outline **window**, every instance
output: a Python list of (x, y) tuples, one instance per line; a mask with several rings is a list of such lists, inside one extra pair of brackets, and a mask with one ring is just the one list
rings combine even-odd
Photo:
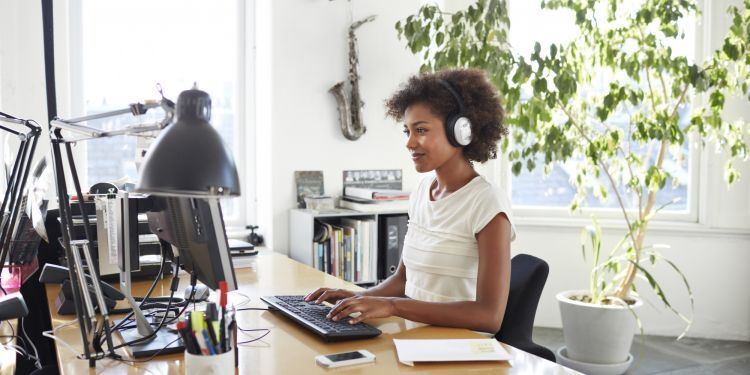
[[(72, 102), (75, 115), (88, 114), (123, 108), (132, 103), (159, 97), (156, 85), (161, 85), (165, 96), (176, 101), (180, 92), (196, 85), (212, 97), (212, 125), (216, 127), (227, 145), (233, 152), (242, 176), (244, 130), (240, 124), (243, 119), (244, 60), (244, 2), (235, 0), (199, 1), (169, 0), (152, 1), (142, 0), (118, 1), (79, 0), (71, 5), (71, 25), (80, 25), (71, 28), (71, 60), (79, 60), (80, 70), (72, 74)], [(149, 145), (151, 140), (127, 136), (87, 141), (80, 144), (86, 163), (80, 165), (82, 183), (86, 186), (102, 181), (137, 181), (136, 153)], [(244, 209), (239, 197), (222, 201), (226, 222), (241, 223)], [(125, 122), (134, 122), (132, 115), (93, 122), (88, 125), (107, 129), (121, 128)], [(156, 110), (138, 121), (149, 122), (163, 117), (163, 112)]]
[[(509, 2), (509, 13), (511, 24), (509, 36), (510, 43), (515, 53), (525, 56), (529, 56), (536, 40), (542, 44), (542, 50), (548, 50), (549, 43), (565, 43), (573, 39), (578, 31), (575, 25), (573, 12), (543, 10), (540, 6), (541, 0), (514, 0)], [(520, 208), (533, 208), (535, 212), (545, 208), (547, 213), (552, 209), (567, 209), (576, 193), (569, 180), (575, 176), (574, 172), (577, 168), (575, 159), (562, 164), (555, 164), (546, 177), (541, 166), (530, 172), (524, 168), (519, 176), (513, 176), (511, 180), (511, 193), (514, 206)], [(663, 212), (670, 211), (684, 217), (689, 213), (691, 181), (695, 181), (691, 167), (695, 164), (695, 159), (691, 154), (688, 140), (681, 148), (685, 161), (678, 163), (668, 157), (664, 161), (666, 170), (677, 179), (673, 186), (671, 180), (667, 182), (667, 187), (660, 192), (660, 202), (656, 202), (657, 207), (676, 198), (677, 202), (665, 208)], [(677, 53), (691, 58), (694, 54), (694, 20), (685, 20), (683, 27), (686, 31), (686, 38), (673, 48)], [(590, 193), (583, 207), (609, 210), (620, 208), (614, 194), (609, 194), (604, 202)], [(610, 119), (609, 124), (628, 129), (628, 117), (624, 111), (619, 115), (613, 115)], [(598, 79), (588, 90), (607, 90), (609, 79), (614, 78), (602, 73)], [(685, 106), (679, 110), (681, 125), (686, 125), (689, 120), (689, 106)], [(623, 197), (626, 206), (636, 207), (635, 195), (625, 193)], [(607, 187), (609, 183), (602, 175), (601, 181)], [(536, 164), (543, 165), (543, 159), (539, 159)], [(621, 192), (627, 191), (623, 186)], [(633, 2), (633, 7), (639, 2)], [(540, 23), (546, 27), (540, 28)], [(639, 147), (634, 143), (632, 147)]]

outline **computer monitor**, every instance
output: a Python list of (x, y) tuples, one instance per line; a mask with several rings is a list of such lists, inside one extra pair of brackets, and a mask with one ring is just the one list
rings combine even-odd
[(237, 290), (237, 284), (227, 239), (220, 206), (218, 199), (212, 198), (158, 197), (152, 196), (152, 206), (147, 213), (149, 226), (153, 233), (177, 249), (180, 263), (184, 269), (195, 274), (198, 280), (212, 289), (219, 289), (219, 281), (227, 281), (228, 291)]
[(149, 321), (140, 309), (131, 293), (131, 274), (138, 266), (138, 255), (137, 214), (145, 211), (148, 218), (149, 227), (154, 234), (177, 250), (180, 263), (185, 270), (193, 273), (198, 280), (213, 289), (219, 289), (219, 281), (227, 281), (228, 290), (236, 290), (237, 285), (220, 207), (218, 199), (199, 199), (195, 198), (131, 195), (124, 192), (118, 194), (118, 208), (120, 220), (117, 251), (121, 282), (121, 290), (133, 310), (137, 328), (120, 332), (127, 342), (150, 336), (148, 341), (129, 345), (132, 353), (135, 357), (147, 357), (157, 353), (164, 354), (180, 352), (184, 351), (184, 346), (174, 333), (164, 330), (154, 331)]

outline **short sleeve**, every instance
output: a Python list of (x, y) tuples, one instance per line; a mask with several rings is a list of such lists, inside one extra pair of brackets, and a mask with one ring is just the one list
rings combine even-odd
[(511, 241), (515, 240), (516, 232), (512, 217), (510, 201), (504, 190), (500, 188), (489, 186), (481, 192), (474, 203), (474, 210), (472, 217), (471, 228), (474, 235), (478, 234), (498, 213), (504, 213), (511, 224)]

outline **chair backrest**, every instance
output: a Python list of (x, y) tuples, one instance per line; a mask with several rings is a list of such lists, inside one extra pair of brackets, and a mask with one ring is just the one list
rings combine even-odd
[(537, 306), (549, 272), (549, 265), (543, 260), (527, 254), (519, 254), (511, 259), (511, 275), (509, 295), (501, 329), (494, 337), (505, 343), (515, 346), (514, 343), (530, 343)]

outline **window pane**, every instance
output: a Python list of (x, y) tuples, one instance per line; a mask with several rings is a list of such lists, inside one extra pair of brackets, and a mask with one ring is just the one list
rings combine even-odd
[[(573, 12), (565, 10), (542, 10), (540, 6), (541, 0), (513, 0), (508, 3), (511, 25), (509, 36), (510, 43), (516, 53), (525, 56), (530, 55), (536, 41), (540, 42), (543, 51), (548, 50), (550, 43), (566, 43), (572, 40), (578, 31), (575, 25)], [(531, 172), (524, 168), (519, 176), (512, 176), (512, 199), (515, 206), (552, 207), (568, 207), (576, 192), (570, 181), (575, 176), (578, 169), (577, 160), (570, 160), (563, 164), (555, 164), (550, 170), (549, 175), (545, 176), (543, 170), (543, 157), (536, 160), (537, 168)], [(688, 169), (689, 145), (687, 141), (673, 152), (682, 154), (682, 161), (677, 162), (668, 155), (664, 160), (665, 170), (674, 177), (667, 180), (665, 188), (659, 192), (659, 199), (654, 205), (658, 207), (679, 197), (677, 203), (671, 204), (663, 210), (687, 210), (687, 204), (689, 176)], [(690, 60), (694, 55), (694, 24), (691, 18), (681, 23), (682, 30), (686, 30), (686, 38), (671, 46), (676, 54), (687, 56)], [(610, 208), (620, 208), (616, 196), (612, 193), (608, 194), (606, 200), (602, 201), (590, 193), (584, 203), (585, 207)], [(610, 73), (602, 72), (590, 87), (584, 89), (582, 95), (588, 92), (607, 92), (610, 79), (614, 78)], [(627, 134), (629, 116), (622, 110), (617, 114), (613, 114), (606, 124), (625, 129)], [(622, 198), (626, 206), (633, 208), (637, 207), (637, 197), (626, 189), (623, 182), (618, 181), (619, 189), (623, 194)], [(683, 106), (679, 111), (681, 128), (685, 126), (689, 120), (690, 106)], [(609, 186), (609, 181), (603, 172), (598, 181)], [(523, 90), (522, 99), (530, 97), (532, 90)], [(597, 181), (590, 181), (589, 187), (595, 186)], [(638, 2), (631, 2), (629, 6), (638, 6)], [(656, 148), (655, 144), (642, 146)], [(639, 148), (634, 142), (630, 147)], [(657, 152), (652, 152), (652, 160)], [(546, 27), (539, 27), (540, 23)]]
[[(233, 151), (238, 149), (237, 124), (238, 41), (237, 0), (199, 1), (169, 0), (151, 1), (142, 0), (115, 1), (83, 0), (82, 5), (82, 43), (84, 112), (90, 114), (120, 108), (148, 98), (158, 98), (157, 83), (162, 86), (166, 97), (176, 100), (179, 93), (197, 84), (198, 88), (209, 93), (212, 99), (212, 125), (216, 127), (226, 143)], [(123, 136), (86, 142), (88, 185), (102, 181), (110, 181), (126, 178), (133, 183), (138, 180), (135, 162), (137, 142), (135, 137)], [(107, 129), (122, 128), (124, 123), (132, 123), (132, 117), (125, 117), (95, 122), (91, 125)], [(239, 205), (236, 199), (223, 204), (225, 217), (238, 215)], [(146, 122), (161, 118), (164, 114), (158, 111), (139, 121)]]

